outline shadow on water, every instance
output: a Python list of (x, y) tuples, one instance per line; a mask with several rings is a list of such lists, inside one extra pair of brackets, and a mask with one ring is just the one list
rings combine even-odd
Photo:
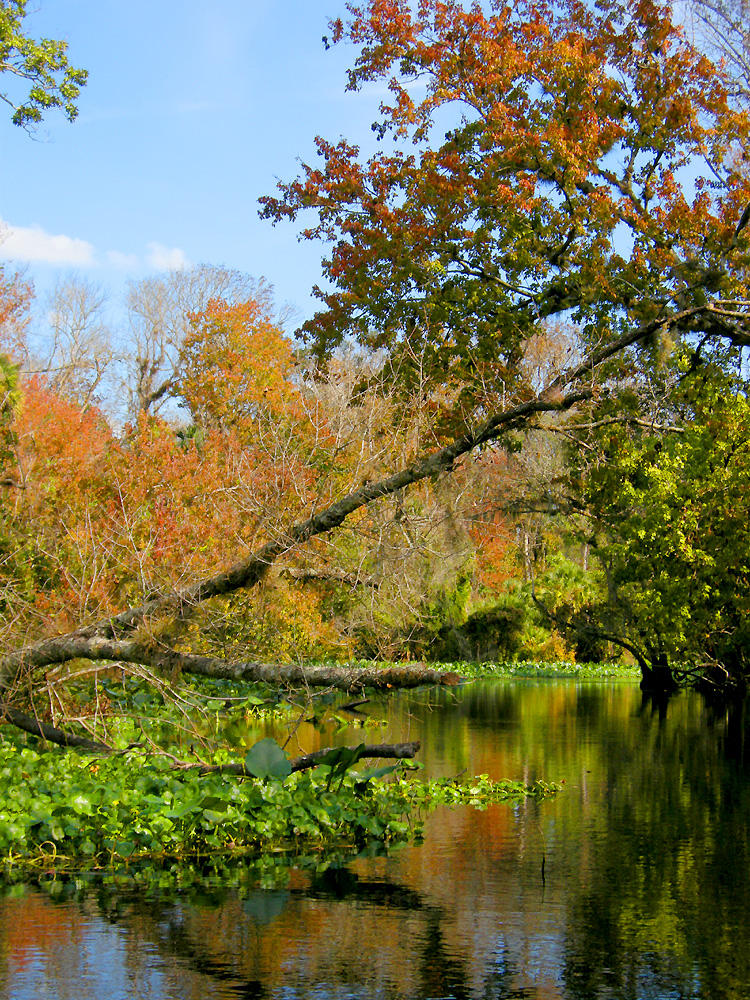
[[(402, 693), (382, 708), (389, 722), (384, 738), (422, 738), (427, 774), (487, 773), (494, 777), (566, 779), (565, 790), (554, 800), (475, 810), (441, 810), (428, 819), (425, 843), (382, 856), (323, 866), (318, 861), (235, 865), (225, 870), (199, 869), (46, 879), (35, 886), (9, 887), (0, 902), (0, 995), (22, 1000), (43, 996), (148, 1000), (224, 998), (455, 998), (459, 1000), (659, 1000), (665, 998), (746, 1000), (750, 995), (750, 941), (748, 719), (745, 706), (709, 707), (695, 694), (678, 694), (665, 703), (644, 697), (635, 685), (534, 681), (475, 683), (457, 691)], [(544, 885), (539, 868), (542, 856), (547, 861)]]

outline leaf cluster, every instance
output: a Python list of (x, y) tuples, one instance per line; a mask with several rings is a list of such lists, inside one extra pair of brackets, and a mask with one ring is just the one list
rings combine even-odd
[(35, 39), (26, 33), (24, 21), (28, 13), (28, 0), (1, 0), (0, 5), (0, 74), (11, 78), (11, 85), (0, 90), (0, 99), (11, 107), (13, 123), (32, 132), (41, 122), (48, 111), (59, 108), (70, 122), (78, 115), (77, 102), (81, 89), (87, 83), (88, 71), (70, 66), (67, 56), (67, 42), (45, 38)]

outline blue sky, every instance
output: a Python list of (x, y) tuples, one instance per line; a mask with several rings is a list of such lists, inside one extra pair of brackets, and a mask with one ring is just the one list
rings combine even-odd
[(345, 93), (346, 70), (354, 51), (342, 45), (326, 52), (321, 40), (330, 18), (344, 14), (344, 0), (113, 0), (38, 0), (27, 24), (31, 34), (68, 40), (70, 63), (89, 69), (89, 82), (80, 99), (78, 120), (69, 125), (60, 113), (49, 116), (36, 140), (12, 124), (0, 105), (0, 217), (7, 228), (0, 254), (25, 264), (41, 293), (71, 271), (108, 289), (114, 302), (121, 301), (127, 281), (186, 263), (222, 264), (268, 279), (275, 286), (277, 303), (293, 305), (301, 319), (315, 309), (309, 290), (320, 277), (321, 246), (298, 243), (294, 224), (274, 226), (258, 218), (258, 196), (273, 192), (277, 178), (289, 179), (298, 173), (298, 158), (310, 159), (315, 134), (371, 142), (378, 95)]

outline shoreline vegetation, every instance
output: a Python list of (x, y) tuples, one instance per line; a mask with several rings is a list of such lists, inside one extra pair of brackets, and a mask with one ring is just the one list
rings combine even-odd
[[(486, 775), (423, 779), (418, 761), (402, 760), (375, 767), (362, 754), (369, 741), (356, 747), (333, 747), (314, 768), (293, 772), (285, 751), (268, 736), (248, 748), (249, 737), (271, 726), (293, 732), (299, 724), (300, 708), (330, 734), (352, 725), (377, 728), (380, 720), (348, 706), (341, 692), (325, 692), (308, 702), (297, 701), (299, 693), (288, 692), (284, 698), (255, 684), (198, 681), (182, 691), (183, 706), (191, 690), (199, 721), (193, 741), (175, 727), (175, 703), (130, 680), (99, 685), (98, 698), (109, 702), (109, 718), (94, 720), (116, 749), (111, 755), (85, 754), (46, 745), (43, 740), (0, 727), (0, 879), (43, 871), (105, 870), (134, 863), (169, 864), (221, 857), (225, 861), (273, 855), (355, 856), (362, 851), (382, 850), (419, 839), (425, 815), (438, 806), (484, 808), (495, 802), (516, 803), (526, 797), (541, 799), (559, 792), (562, 785), (544, 781), (493, 780)], [(637, 679), (637, 670), (619, 665), (510, 662), (481, 664), (457, 663), (435, 665), (460, 676), (462, 682), (490, 678)], [(161, 743), (172, 727), (167, 752), (155, 752), (157, 732)]]
[[(624, 680), (640, 682), (641, 672), (638, 666), (614, 662), (602, 663), (578, 663), (574, 661), (541, 661), (524, 660), (520, 661), (497, 661), (475, 662), (470, 661), (430, 662), (429, 666), (439, 672), (449, 672), (458, 675), (463, 682), (476, 679), (536, 677), (543, 678), (577, 678), (583, 680)], [(357, 664), (363, 666), (376, 666), (375, 661), (362, 661)]]

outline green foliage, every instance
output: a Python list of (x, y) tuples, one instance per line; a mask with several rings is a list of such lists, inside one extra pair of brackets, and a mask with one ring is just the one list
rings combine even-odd
[[(468, 660), (433, 660), (430, 665), (436, 670), (454, 673), (467, 680), (492, 677), (566, 677), (592, 680), (617, 678), (631, 680), (637, 679), (640, 675), (638, 667), (616, 662), (578, 662), (571, 660), (553, 660), (508, 658), (504, 659)], [(385, 668), (403, 665), (400, 661), (376, 661), (361, 659), (349, 661), (352, 667), (381, 667)], [(331, 662), (325, 660), (321, 665)]]
[(591, 615), (607, 631), (618, 634), (640, 654), (646, 670), (655, 666), (686, 667), (695, 676), (709, 677), (717, 683), (745, 687), (750, 667), (750, 404), (744, 392), (718, 370), (685, 373), (670, 400), (676, 429), (666, 433), (611, 423), (598, 437), (603, 458), (586, 472), (583, 497), (598, 529), (596, 554), (607, 571), (609, 587), (608, 601), (592, 608)]
[[(483, 777), (465, 784), (447, 781), (417, 782), (397, 773), (389, 784), (376, 779), (394, 769), (389, 767), (360, 775), (342, 773), (354, 760), (340, 758), (329, 773), (297, 772), (283, 781), (267, 773), (262, 781), (215, 774), (175, 771), (166, 759), (134, 756), (87, 759), (73, 752), (43, 752), (17, 740), (0, 740), (0, 853), (8, 863), (45, 859), (60, 865), (85, 858), (88, 866), (109, 865), (135, 858), (186, 857), (223, 852), (240, 852), (360, 849), (370, 841), (388, 844), (403, 842), (419, 834), (420, 824), (414, 814), (439, 804), (480, 806), (493, 801), (514, 800), (527, 794), (542, 796), (556, 789), (540, 783), (528, 789), (520, 782), (492, 782)], [(269, 773), (275, 766), (276, 755), (268, 753)], [(333, 774), (341, 778), (335, 791), (330, 787)], [(260, 768), (261, 750), (253, 758)]]
[(328, 787), (330, 787), (332, 780), (338, 777), (342, 779), (348, 768), (362, 758), (365, 744), (361, 743), (354, 747), (337, 747), (330, 750), (320, 759), (319, 763), (328, 769)]
[(428, 609), (428, 618), (441, 626), (448, 625), (457, 625), (466, 620), (472, 588), (472, 580), (471, 573), (465, 571), (458, 574), (450, 586), (444, 586)]
[(555, 617), (567, 621), (592, 600), (597, 591), (595, 578), (578, 564), (559, 553), (554, 553), (547, 557), (546, 566), (534, 580), (534, 584), (517, 581), (508, 584), (503, 594), (475, 604), (472, 610), (461, 618), (441, 623), (441, 627), (431, 633), (426, 630), (416, 635), (416, 642), (423, 643), (418, 653), (426, 659), (442, 661), (457, 660), (480, 661), (547, 660), (570, 656), (574, 651), (575, 641), (568, 641), (557, 629), (544, 609), (553, 612)]
[(253, 745), (246, 755), (244, 763), (247, 770), (257, 778), (264, 780), (273, 778), (283, 780), (291, 774), (291, 765), (282, 748), (272, 738), (266, 738)]
[(431, 659), (443, 661), (462, 660), (510, 659), (518, 653), (521, 647), (521, 636), (528, 612), (521, 601), (513, 603), (509, 596), (505, 601), (476, 609), (459, 625), (452, 625), (442, 628), (433, 638), (427, 650), (427, 656)]
[(81, 89), (87, 82), (87, 72), (68, 65), (66, 42), (44, 38), (37, 40), (30, 37), (24, 31), (24, 20), (27, 15), (27, 0), (0, 0), (0, 73), (13, 79), (0, 90), (0, 98), (13, 108), (12, 122), (30, 131), (39, 124), (50, 109), (60, 108), (70, 122), (79, 114), (76, 104)]
[(422, 657), (431, 657), (435, 655), (448, 659), (455, 657), (462, 658), (466, 653), (466, 649), (457, 638), (467, 620), (469, 606), (472, 590), (472, 580), (471, 573), (465, 570), (456, 574), (455, 578), (439, 587), (435, 593), (425, 599), (418, 611), (416, 623), (412, 622), (405, 629), (409, 648), (413, 654)]
[(0, 470), (13, 457), (13, 446), (15, 442), (15, 436), (11, 426), (20, 401), (20, 392), (18, 383), (19, 369), (6, 355), (0, 354)]
[(0, 354), (0, 414), (3, 424), (9, 423), (12, 418), (13, 412), (20, 402), (20, 394), (18, 384), (19, 368), (5, 354)]
[(436, 668), (452, 671), (467, 679), (482, 679), (490, 677), (565, 678), (573, 678), (581, 680), (622, 680), (633, 681), (640, 677), (639, 668), (618, 663), (594, 663), (567, 661), (505, 660), (507, 661), (455, 662), (435, 664)]

